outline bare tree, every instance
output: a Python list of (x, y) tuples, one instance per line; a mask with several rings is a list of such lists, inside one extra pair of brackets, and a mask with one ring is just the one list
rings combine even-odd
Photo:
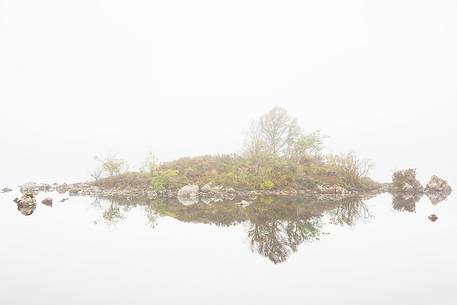
[(283, 152), (286, 148), (294, 143), (301, 133), (301, 129), (296, 119), (292, 118), (285, 109), (279, 107), (275, 107), (266, 114), (262, 115), (258, 120), (252, 122), (249, 137), (249, 147), (253, 150), (263, 150), (274, 155), (278, 155)]
[(89, 171), (89, 175), (96, 181), (98, 181), (102, 176), (104, 172), (104, 169), (101, 167), (97, 167)]
[(93, 158), (97, 161), (100, 162), (102, 170), (108, 174), (110, 176), (114, 176), (119, 175), (124, 172), (128, 169), (128, 165), (126, 161), (121, 159), (120, 159), (114, 155), (110, 154), (103, 158), (95, 157)]

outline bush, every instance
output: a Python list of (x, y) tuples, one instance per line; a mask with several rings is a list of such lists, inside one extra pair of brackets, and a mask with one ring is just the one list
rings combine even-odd
[(271, 180), (267, 180), (263, 182), (262, 182), (260, 186), (261, 189), (264, 190), (269, 190), (273, 189), (275, 185), (274, 184)]
[(181, 187), (186, 184), (186, 179), (178, 174), (178, 170), (169, 169), (165, 170), (159, 170), (152, 174), (151, 185), (154, 190), (160, 191), (162, 190), (177, 189)]

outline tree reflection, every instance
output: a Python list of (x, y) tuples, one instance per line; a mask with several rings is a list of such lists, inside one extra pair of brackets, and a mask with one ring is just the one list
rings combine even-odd
[(331, 218), (330, 222), (334, 224), (343, 225), (347, 225), (352, 226), (360, 222), (365, 222), (369, 221), (373, 217), (370, 213), (365, 203), (359, 198), (355, 197), (356, 198), (351, 198), (342, 200), (338, 207), (330, 212)]
[(279, 220), (263, 223), (252, 223), (248, 231), (248, 237), (250, 240), (251, 250), (255, 251), (271, 260), (275, 264), (284, 262), (292, 252), (296, 252), (299, 245), (306, 241), (311, 241), (316, 239), (320, 236), (321, 224), (319, 219), (297, 220)]
[(114, 225), (115, 225), (120, 222), (126, 218), (123, 211), (120, 207), (118, 203), (114, 202), (111, 202), (111, 203), (107, 210), (104, 211), (102, 216), (105, 221), (109, 226)]

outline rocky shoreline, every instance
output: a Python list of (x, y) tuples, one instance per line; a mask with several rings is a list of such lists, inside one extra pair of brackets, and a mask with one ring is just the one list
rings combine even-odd
[[(424, 188), (416, 178), (416, 171), (412, 169), (394, 172), (392, 183), (376, 183), (371, 188), (361, 189), (347, 189), (337, 185), (318, 185), (312, 189), (260, 190), (235, 189), (231, 187), (209, 183), (202, 186), (188, 184), (177, 190), (165, 190), (155, 191), (152, 187), (144, 188), (103, 188), (96, 186), (92, 182), (53, 184), (28, 182), (19, 187), (20, 191), (24, 196), (17, 200), (17, 204), (22, 201), (26, 204), (40, 192), (56, 192), (60, 194), (68, 193), (69, 196), (85, 196), (105, 198), (114, 197), (127, 198), (125, 199), (142, 197), (152, 200), (158, 198), (175, 198), (185, 205), (191, 205), (201, 201), (208, 204), (213, 202), (236, 201), (243, 203), (247, 203), (259, 197), (270, 196), (304, 197), (319, 200), (339, 200), (350, 197), (370, 197), (382, 193), (391, 193), (396, 201), (404, 205), (409, 201), (417, 202), (425, 193), (434, 205), (442, 201), (451, 194), (452, 190), (448, 183), (440, 177), (433, 176)], [(1, 192), (11, 192), (10, 188), (3, 188)], [(53, 198), (47, 198), (47, 204), (51, 203)]]

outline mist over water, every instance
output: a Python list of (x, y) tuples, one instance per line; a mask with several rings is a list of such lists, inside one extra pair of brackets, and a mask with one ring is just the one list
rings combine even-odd
[(18, 184), (29, 180), (48, 181), (76, 181), (88, 179), (87, 170), (93, 166), (93, 156), (115, 153), (137, 166), (150, 149), (163, 161), (190, 155), (239, 152), (250, 120), (276, 106), (284, 107), (299, 120), (305, 131), (320, 130), (330, 137), (325, 144), (331, 152), (355, 151), (359, 157), (372, 159), (377, 165), (373, 175), (376, 180), (389, 181), (393, 169), (417, 167), (419, 176), (424, 183), (431, 174), (437, 174), (455, 182), (457, 139), (451, 132), (456, 130), (457, 96), (457, 34), (456, 7), (454, 1), (399, 1), (361, 4), (357, 1), (324, 3), (236, 1), (224, 6), (198, 1), (191, 5), (183, 0), (166, 3), (85, 1), (70, 4), (21, 0), (4, 1), (0, 13), (0, 103), (1, 121), (0, 184)]
[[(380, 1), (285, 1), (233, 0), (228, 2), (171, 0), (167, 1), (58, 1), (0, 0), (0, 188), (9, 187), (13, 192), (0, 193), (0, 304), (199, 304), (369, 304), (454, 305), (457, 299), (454, 283), (457, 251), (457, 136), (457, 3), (451, 0), (435, 1), (392, 0)], [(455, 192), (438, 204), (423, 194), (392, 196), (386, 193), (372, 198), (315, 202), (305, 198), (254, 199), (244, 207), (235, 202), (183, 202), (176, 200), (94, 198), (55, 192), (38, 194), (36, 205), (20, 205), (12, 200), (21, 195), (17, 186), (29, 181), (68, 183), (90, 180), (89, 171), (98, 164), (93, 157), (114, 154), (128, 161), (132, 170), (137, 170), (150, 151), (162, 162), (188, 156), (241, 153), (250, 122), (277, 105), (287, 110), (307, 133), (319, 130), (326, 136), (324, 153), (354, 153), (358, 158), (371, 160), (375, 165), (370, 177), (379, 182), (389, 182), (395, 169), (417, 168), (417, 177), (424, 186), (433, 174), (447, 180)], [(40, 203), (47, 196), (53, 197), (53, 205)]]

